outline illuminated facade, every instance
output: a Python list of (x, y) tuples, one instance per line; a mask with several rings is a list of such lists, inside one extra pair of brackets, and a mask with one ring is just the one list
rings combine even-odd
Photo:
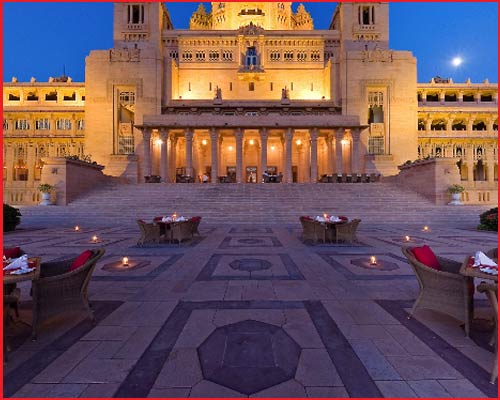
[[(113, 49), (92, 51), (86, 60), (86, 82), (4, 83), (4, 201), (15, 203), (35, 201), (37, 178), (42, 157), (68, 154), (91, 155), (92, 159), (105, 166), (104, 173), (134, 182), (144, 182), (144, 176), (159, 175), (163, 182), (174, 182), (189, 176), (197, 183), (205, 173), (213, 184), (221, 180), (242, 183), (258, 181), (264, 171), (282, 173), (284, 182), (315, 182), (321, 175), (376, 173), (391, 175), (398, 173), (397, 165), (429, 155), (462, 157), (462, 178), (472, 185), (476, 181), (493, 182), (497, 176), (497, 84), (456, 84), (444, 81), (417, 84), (416, 61), (410, 52), (389, 50), (388, 3), (338, 3), (328, 30), (314, 30), (312, 18), (301, 4), (294, 13), (289, 2), (214, 2), (209, 13), (201, 4), (191, 17), (189, 30), (175, 30), (163, 3), (115, 3), (114, 8), (114, 45)], [(25, 199), (16, 198), (17, 188), (25, 188)]]

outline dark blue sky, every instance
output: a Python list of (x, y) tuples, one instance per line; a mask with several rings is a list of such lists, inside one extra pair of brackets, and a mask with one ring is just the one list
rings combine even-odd
[[(486, 77), (491, 82), (498, 82), (498, 4), (493, 2), (447, 3), (430, 2), (418, 3), (390, 3), (390, 48), (397, 50), (410, 50), (418, 59), (418, 82), (428, 82), (433, 76), (452, 77), (455, 82), (464, 82), (469, 76), (473, 82), (482, 82)], [(10, 81), (13, 75), (20, 81), (28, 81), (33, 76), (39, 81), (47, 81), (49, 76), (62, 76), (63, 70), (76, 81), (84, 81), (85, 58), (92, 49), (107, 49), (112, 47), (113, 3), (4, 3), (3, 44), (4, 50), (3, 81)], [(330, 22), (336, 2), (304, 2), (307, 10), (311, 13), (316, 29), (326, 29)], [(175, 28), (187, 28), (190, 16), (199, 3), (185, 3), (167, 2)], [(465, 62), (459, 67), (451, 67), (451, 58), (461, 56)], [(298, 3), (293, 4), (294, 11)]]

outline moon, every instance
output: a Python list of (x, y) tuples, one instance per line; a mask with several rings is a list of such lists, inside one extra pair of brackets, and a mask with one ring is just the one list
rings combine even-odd
[(460, 57), (454, 57), (451, 62), (453, 66), (457, 67), (461, 65), (463, 61), (464, 60)]

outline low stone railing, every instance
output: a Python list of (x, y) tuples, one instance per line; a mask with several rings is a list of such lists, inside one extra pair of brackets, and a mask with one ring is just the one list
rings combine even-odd
[(461, 196), (463, 204), (478, 205), (488, 205), (497, 203), (498, 190), (496, 182), (467, 182), (461, 181), (460, 173), (457, 164), (460, 158), (435, 158), (426, 160), (418, 160), (414, 162), (398, 166), (400, 173), (396, 176), (385, 180), (395, 183), (399, 186), (408, 188), (422, 195), (437, 205), (443, 205), (448, 204), (451, 200), (451, 195), (448, 191), (448, 187), (454, 184), (463, 185), (465, 189)]
[(102, 173), (104, 166), (90, 163), (78, 160), (67, 159), (63, 157), (52, 157), (43, 159), (44, 164), (42, 170), (40, 182), (50, 184), (56, 188), (52, 193), (52, 200), (55, 205), (66, 205), (80, 196), (84, 193), (112, 179)]

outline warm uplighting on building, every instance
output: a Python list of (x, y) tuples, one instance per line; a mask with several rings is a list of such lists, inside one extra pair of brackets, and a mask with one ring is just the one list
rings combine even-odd
[(160, 139), (156, 139), (155, 142), (155, 143), (157, 146), (161, 146), (163, 143), (164, 142)]
[(273, 145), (271, 145), (270, 149), (273, 151), (277, 148)]
[(375, 256), (371, 256), (370, 259), (370, 265), (374, 265), (373, 266), (377, 265), (377, 260)]
[(127, 257), (123, 257), (122, 260), (122, 265), (125, 267), (129, 266), (129, 258)]
[(350, 143), (349, 142), (347, 139), (342, 139), (341, 142), (342, 145), (346, 145)]
[(233, 151), (233, 146), (228, 146), (228, 150), (230, 151)]

